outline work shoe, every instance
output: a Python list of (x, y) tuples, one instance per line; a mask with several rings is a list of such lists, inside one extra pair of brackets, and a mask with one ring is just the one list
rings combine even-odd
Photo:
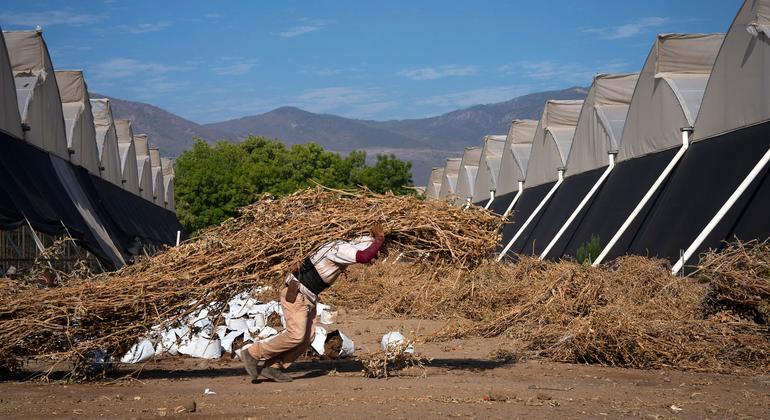
[(240, 356), (244, 364), (245, 369), (252, 379), (256, 381), (263, 367), (258, 363), (262, 361), (256, 359), (249, 353), (248, 349), (244, 349), (240, 352)]
[(293, 378), (287, 374), (276, 368), (270, 367), (266, 367), (261, 370), (260, 374), (265, 377), (274, 381), (275, 382), (289, 382), (293, 380)]

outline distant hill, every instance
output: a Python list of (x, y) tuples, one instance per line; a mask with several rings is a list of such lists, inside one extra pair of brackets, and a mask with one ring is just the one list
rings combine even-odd
[(157, 107), (149, 104), (119, 99), (96, 93), (91, 93), (91, 98), (109, 98), (115, 119), (131, 119), (133, 132), (137, 134), (143, 133), (148, 135), (150, 143), (159, 147), (163, 156), (176, 157), (184, 151), (191, 148), (193, 143), (193, 136), (211, 141), (217, 139), (234, 137), (229, 133), (225, 133), (200, 125)]
[[(208, 140), (223, 139), (240, 140), (251, 134), (279, 139), (288, 145), (314, 141), (329, 150), (345, 153), (355, 150), (364, 150), (372, 156), (378, 153), (393, 153), (400, 158), (413, 161), (413, 179), (416, 185), (425, 184), (432, 166), (441, 166), (447, 157), (460, 156), (464, 147), (478, 145), (486, 134), (506, 134), (511, 120), (518, 118), (539, 119), (547, 99), (585, 99), (587, 88), (573, 87), (568, 89), (534, 93), (498, 103), (478, 105), (429, 118), (385, 121), (375, 121), (352, 119), (329, 114), (318, 114), (292, 107), (282, 107), (263, 114), (203, 125), (197, 124), (151, 105), (111, 98), (116, 117), (132, 119), (136, 133), (145, 132), (150, 136), (151, 142), (158, 145), (165, 154), (175, 156), (192, 146), (192, 137), (199, 137)], [(91, 95), (98, 98), (104, 95)]]
[(540, 119), (546, 100), (560, 100), (583, 99), (587, 96), (587, 88), (574, 87), (564, 90), (540, 92), (519, 97), (503, 102), (484, 105), (478, 105), (463, 109), (450, 112), (439, 116), (420, 119), (396, 120), (382, 122), (368, 121), (369, 126), (385, 129), (410, 138), (425, 145), (433, 147), (458, 149), (479, 144), (484, 135), (491, 134), (506, 134), (513, 119)]
[(281, 107), (266, 113), (217, 123), (208, 124), (204, 127), (220, 132), (233, 133), (239, 140), (252, 134), (279, 139), (288, 145), (305, 143), (313, 141), (328, 149), (346, 153), (352, 150), (377, 147), (400, 148), (407, 148), (413, 145), (413, 139), (385, 129), (372, 126), (369, 122), (326, 114), (317, 114), (294, 107)]

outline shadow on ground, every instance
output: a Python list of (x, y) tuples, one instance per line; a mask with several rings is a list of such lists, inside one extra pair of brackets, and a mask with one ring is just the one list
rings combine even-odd
[[(134, 366), (124, 366), (97, 379), (97, 382), (112, 381), (127, 378), (132, 378), (140, 380), (153, 379), (185, 379), (244, 376), (245, 372), (242, 366), (236, 361), (234, 366), (201, 366), (189, 368), (178, 368), (156, 367), (149, 364), (131, 369)], [(296, 379), (325, 376), (332, 370), (341, 373), (362, 372), (362, 363), (355, 359), (343, 359), (341, 360), (315, 360), (301, 361), (294, 364), (287, 370)], [(465, 370), (473, 372), (494, 369), (510, 362), (499, 360), (448, 358), (442, 359), (422, 360), (426, 367), (450, 370)], [(57, 370), (52, 372), (38, 371), (32, 371), (6, 372), (0, 373), (0, 382), (15, 381), (26, 381), (39, 380), (45, 378), (49, 381), (66, 381), (70, 379), (70, 371)]]

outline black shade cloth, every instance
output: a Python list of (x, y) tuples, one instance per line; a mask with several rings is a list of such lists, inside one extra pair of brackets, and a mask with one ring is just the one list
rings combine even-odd
[[(575, 257), (578, 249), (581, 245), (591, 240), (592, 236), (596, 235), (602, 247), (612, 238), (679, 149), (667, 150), (618, 163), (588, 206), (582, 211), (553, 248), (548, 257), (554, 259), (563, 256)], [(633, 223), (629, 227), (628, 231), (635, 232), (641, 223), (640, 221), (655, 201), (655, 195)], [(623, 237), (618, 243), (618, 249), (627, 249), (622, 245)]]
[[(653, 208), (627, 248), (614, 250), (613, 255), (627, 253), (660, 257), (675, 262), (680, 258), (680, 252), (688, 248), (765, 153), (770, 146), (770, 123), (763, 123), (692, 144), (674, 171)], [(736, 202), (687, 263), (696, 263), (700, 253), (710, 249), (720, 249), (725, 241), (736, 236), (742, 240), (765, 239), (770, 235), (770, 210), (765, 169)]]
[(501, 215), (501, 217), (515, 197), (519, 191), (514, 191), (503, 195), (497, 196), (490, 206), (489, 210), (496, 214)]
[(0, 177), (6, 196), (22, 216), (27, 218), (34, 229), (50, 235), (64, 235), (68, 233), (89, 251), (105, 261), (112, 260), (102, 249), (90, 228), (75, 206), (54, 169), (48, 153), (22, 141), (5, 135), (0, 142)]
[[(530, 216), (545, 197), (556, 182), (551, 182), (530, 188), (524, 190), (515, 205), (511, 212), (510, 218), (510, 222), (504, 226), (502, 233), (501, 251), (516, 234), (521, 227)], [(521, 252), (520, 239), (509, 249), (507, 255), (517, 254)], [(529, 230), (532, 225), (530, 224), (525, 232)], [(537, 217), (531, 222), (536, 223)]]
[(62, 160), (21, 140), (0, 132), (0, 229), (14, 229), (25, 223), (25, 216), (34, 230), (57, 236), (69, 234), (82, 246), (101, 260), (110, 268), (117, 268), (120, 255), (125, 256), (137, 237), (143, 243), (174, 245), (177, 231), (181, 231), (181, 239), (188, 239), (174, 213), (120, 188), (88, 172), (83, 168)]
[(132, 243), (136, 236), (145, 242), (160, 245), (174, 245), (176, 240), (176, 232), (181, 230), (181, 240), (187, 239), (187, 235), (179, 223), (175, 214), (167, 209), (162, 208), (107, 181), (86, 173), (81, 173), (81, 184), (90, 184), (93, 191), (98, 196), (98, 200), (110, 217), (112, 222), (122, 233), (125, 243)]
[(574, 175), (565, 179), (542, 211), (537, 223), (522, 240), (523, 244), (520, 251), (523, 254), (529, 254), (540, 255), (551, 241), (606, 169), (606, 167)]

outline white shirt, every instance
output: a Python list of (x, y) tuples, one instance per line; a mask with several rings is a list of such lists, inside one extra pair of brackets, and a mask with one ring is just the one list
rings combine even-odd
[[(324, 245), (310, 257), (310, 259), (323, 281), (328, 285), (333, 284), (342, 272), (350, 265), (356, 263), (356, 253), (366, 249), (374, 242), (374, 238), (370, 236), (363, 236), (350, 241), (346, 241), (340, 240), (328, 243)], [(317, 300), (317, 296), (303, 285), (300, 283), (299, 291), (315, 303)], [(286, 283), (292, 280), (298, 280), (290, 273), (286, 279)]]

